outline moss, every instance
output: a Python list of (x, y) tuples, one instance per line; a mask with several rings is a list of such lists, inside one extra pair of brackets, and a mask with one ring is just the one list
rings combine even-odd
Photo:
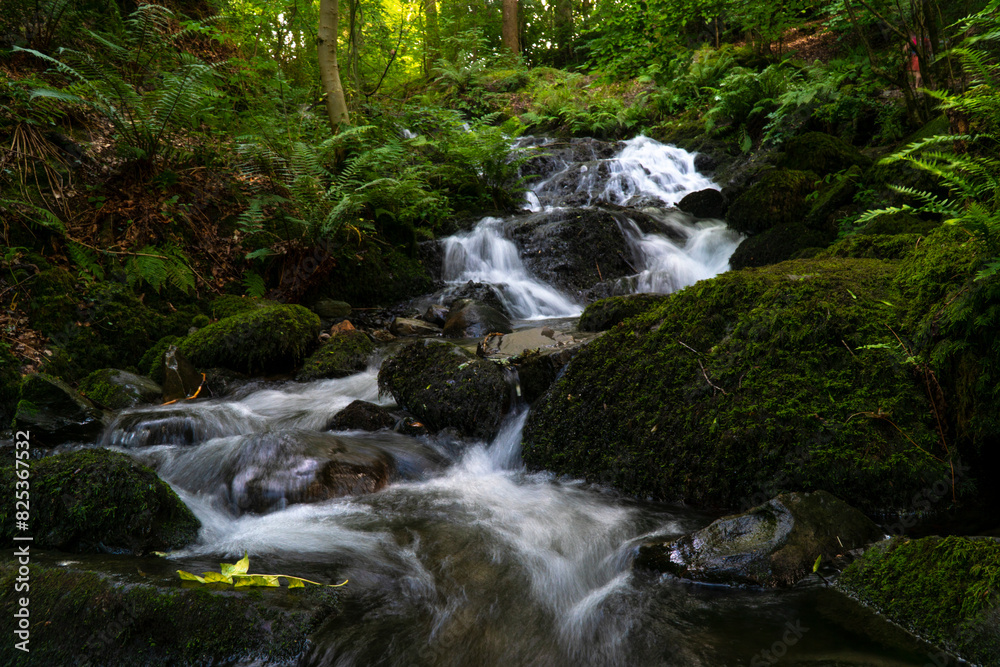
[(815, 190), (816, 174), (809, 172), (781, 169), (775, 169), (767, 172), (753, 185), (740, 195), (730, 206), (727, 219), (730, 226), (741, 233), (756, 234), (777, 225), (802, 221), (808, 209), (806, 199), (807, 195)]
[(930, 537), (914, 540), (898, 537), (874, 546), (844, 571), (839, 580), (838, 585), (892, 620), (937, 644), (951, 648), (969, 660), (985, 664), (1000, 664), (1000, 541), (988, 538), (953, 537)]
[(181, 338), (175, 335), (169, 335), (161, 338), (152, 346), (146, 351), (140, 359), (138, 366), (140, 373), (152, 379), (156, 382), (162, 384), (164, 380), (163, 355), (170, 346), (176, 344)]
[(364, 370), (371, 355), (375, 350), (375, 346), (364, 332), (354, 330), (336, 333), (304, 362), (303, 367), (295, 378), (301, 381), (309, 381), (318, 379), (342, 377)]
[(828, 490), (861, 509), (872, 511), (908, 507), (914, 492), (949, 469), (914, 447), (942, 454), (928, 398), (887, 325), (898, 326), (901, 307), (892, 283), (898, 264), (860, 259), (801, 260), (725, 274), (673, 294), (662, 305), (604, 334), (571, 361), (563, 377), (535, 405), (525, 426), (523, 447), (525, 463), (606, 483), (628, 493), (668, 500), (684, 499), (701, 504), (737, 506), (760, 493), (766, 498), (784, 490)]
[(841, 139), (828, 134), (817, 132), (809, 132), (790, 139), (785, 145), (785, 155), (780, 165), (788, 169), (814, 172), (820, 175), (838, 172), (856, 166), (867, 169), (871, 164), (871, 160), (860, 153), (857, 149)]
[(763, 266), (791, 259), (807, 248), (823, 248), (835, 238), (834, 234), (810, 229), (799, 223), (776, 225), (760, 234), (749, 237), (742, 242), (730, 258), (730, 266), (734, 269)]
[(921, 236), (912, 234), (890, 235), (863, 235), (859, 234), (842, 239), (821, 254), (826, 257), (863, 258), (890, 260), (894, 260), (906, 258), (914, 252), (921, 240)]
[(510, 403), (511, 389), (503, 373), (496, 364), (481, 359), (460, 347), (441, 341), (424, 340), (408, 345), (383, 363), (378, 378), (380, 393), (391, 393), (399, 405), (416, 416), (433, 430), (454, 426), (464, 434), (485, 439), (493, 436), (499, 427), (502, 416)]
[(901, 212), (881, 215), (874, 219), (857, 232), (861, 234), (870, 235), (883, 235), (914, 234), (925, 235), (940, 225), (940, 222), (925, 220), (911, 213)]
[(223, 368), (247, 374), (289, 372), (299, 365), (314, 344), (320, 325), (319, 318), (306, 308), (296, 305), (279, 305), (254, 310), (226, 318), (199, 330), (185, 338), (178, 346), (181, 352), (196, 366), (203, 368)]
[(19, 400), (15, 413), (15, 427), (22, 430), (30, 430), (42, 445), (51, 447), (66, 442), (88, 442), (98, 435), (103, 428), (102, 415), (93, 404), (61, 380), (45, 373), (34, 373), (23, 378), (19, 392)]
[(221, 295), (211, 301), (209, 308), (211, 315), (217, 319), (221, 319), (244, 313), (249, 312), (276, 305), (281, 305), (276, 302), (263, 299), (232, 295)]
[(839, 229), (838, 218), (846, 207), (852, 204), (857, 188), (857, 184), (862, 177), (862, 169), (857, 166), (853, 166), (845, 172), (840, 174), (820, 190), (817, 197), (812, 201), (809, 211), (805, 218), (805, 224), (809, 227), (815, 229), (835, 232)]
[[(153, 471), (124, 454), (102, 449), (88, 449), (52, 456), (32, 463), (31, 492), (33, 545), (75, 552), (102, 551), (140, 553), (181, 547), (194, 540), (200, 526), (199, 522), (168, 485), (159, 479)], [(13, 504), (12, 506), (0, 509), (0, 542), (9, 547), (14, 544)], [(13, 466), (4, 466), (0, 473), (0, 487), (13, 498), (16, 480)]]
[(88, 399), (105, 408), (113, 410), (122, 410), (139, 404), (157, 401), (161, 394), (161, 389), (147, 379), (118, 369), (109, 368), (95, 371), (82, 380), (78, 386), (79, 391)]
[(587, 306), (580, 318), (578, 326), (578, 331), (603, 331), (609, 329), (628, 318), (647, 311), (663, 302), (668, 296), (659, 294), (635, 294), (611, 297), (599, 300)]
[[(9, 665), (60, 665), (83, 664), (164, 666), (168, 665), (291, 664), (308, 649), (308, 636), (341, 607), (339, 592), (328, 588), (310, 588), (298, 590), (241, 591), (137, 585), (124, 585), (87, 571), (31, 566), (31, 614), (46, 621), (32, 626), (30, 653), (20, 652), (8, 641), (0, 652), (0, 662)], [(18, 609), (14, 584), (18, 566), (11, 562), (0, 565), (4, 611), (8, 616)]]

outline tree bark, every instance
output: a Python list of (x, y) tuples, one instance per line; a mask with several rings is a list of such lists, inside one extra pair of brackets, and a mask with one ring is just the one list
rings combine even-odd
[(440, 57), (440, 39), (438, 23), (438, 15), (435, 0), (424, 0), (425, 21), (424, 42), (424, 68), (425, 74), (428, 74)]
[(318, 39), (318, 58), (322, 85), (326, 98), (326, 107), (331, 126), (335, 129), (339, 126), (350, 122), (344, 91), (341, 81), (337, 56), (339, 9), (337, 0), (320, 0)]
[(502, 5), (502, 46), (514, 55), (520, 55), (520, 50), (518, 12), (518, 0), (503, 0)]
[(573, 55), (574, 28), (573, 21), (573, 0), (557, 0), (555, 8), (555, 34), (558, 47), (559, 59), (559, 67), (565, 67), (572, 61)]

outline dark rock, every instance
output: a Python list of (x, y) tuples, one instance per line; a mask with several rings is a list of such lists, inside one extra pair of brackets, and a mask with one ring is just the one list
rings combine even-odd
[(721, 192), (715, 189), (707, 189), (696, 192), (690, 193), (681, 199), (677, 206), (680, 210), (699, 218), (722, 219), (725, 215), (727, 206), (725, 198)]
[(393, 321), (389, 329), (392, 335), (402, 337), (433, 336), (438, 336), (443, 332), (440, 328), (422, 320), (413, 319), (409, 318), (397, 317)]
[(163, 392), (162, 388), (152, 380), (129, 372), (116, 369), (103, 369), (92, 373), (80, 383), (79, 388), (82, 394), (95, 403), (108, 409), (119, 410), (159, 401)]
[(638, 293), (601, 299), (587, 306), (580, 318), (578, 325), (579, 331), (590, 331), (595, 332), (607, 330), (626, 319), (647, 311), (660, 304), (669, 296), (661, 294)]
[(4, 346), (0, 346), (0, 431), (8, 426), (13, 418), (19, 396), (21, 380), (20, 364), (16, 357)]
[(179, 350), (197, 367), (220, 367), (247, 374), (274, 374), (290, 372), (299, 365), (314, 345), (320, 326), (319, 317), (303, 307), (296, 305), (281, 305), (251, 311), (223, 319), (188, 336), (178, 345)]
[(455, 427), (465, 435), (486, 439), (492, 437), (498, 430), (502, 417), (511, 401), (511, 388), (502, 370), (494, 363), (480, 359), (458, 346), (441, 341), (423, 340), (403, 347), (398, 353), (384, 362), (379, 374), (379, 391), (391, 393), (399, 406), (413, 414), (434, 431), (450, 426)]
[[(45, 458), (32, 463), (31, 474), (32, 533), (34, 546), (72, 552), (101, 552), (142, 554), (157, 550), (163, 551), (183, 547), (196, 537), (200, 523), (166, 483), (160, 480), (153, 471), (124, 454), (103, 449), (86, 449)], [(13, 546), (14, 524), (11, 506), (1, 510), (0, 540), (7, 547)], [(0, 487), (13, 498), (16, 480), (13, 466), (5, 466), (0, 472)]]
[(349, 317), (351, 313), (351, 307), (348, 303), (331, 299), (321, 299), (314, 304), (310, 309), (323, 320), (340, 320)]
[(522, 165), (520, 173), (529, 183), (548, 178), (566, 168), (570, 164), (610, 159), (621, 150), (622, 144), (615, 142), (606, 142), (588, 138), (575, 138), (568, 141), (552, 141), (545, 138), (532, 137), (521, 140), (530, 142), (524, 146), (536, 149), (537, 154)]
[(174, 345), (170, 345), (163, 356), (162, 373), (164, 378), (163, 387), (163, 398), (164, 402), (184, 399), (195, 394), (201, 386), (203, 380), (202, 376), (188, 360), (186, 356)]
[(804, 220), (804, 224), (810, 228), (835, 233), (839, 231), (841, 214), (852, 204), (857, 188), (857, 184), (863, 175), (860, 167), (854, 166), (843, 174), (837, 176), (832, 183), (823, 187), (818, 194)]
[(784, 156), (780, 163), (782, 167), (793, 170), (808, 171), (821, 175), (838, 172), (856, 166), (866, 170), (872, 163), (871, 159), (861, 154), (859, 150), (837, 137), (819, 132), (809, 132), (792, 138), (784, 144)]
[(51, 447), (67, 442), (88, 442), (98, 436), (103, 428), (103, 414), (86, 398), (57, 378), (41, 373), (26, 376), (22, 381), (14, 421), (16, 430), (29, 430), (36, 443)]
[(438, 327), (443, 327), (447, 319), (449, 311), (449, 307), (439, 304), (433, 304), (428, 306), (424, 313), (423, 318), (426, 322)]
[(494, 309), (509, 318), (511, 314), (508, 309), (499, 290), (494, 285), (471, 281), (458, 286), (451, 286), (439, 292), (440, 302), (450, 309), (454, 308), (457, 302), (470, 300), (479, 302)]
[(513, 330), (510, 320), (501, 312), (487, 305), (471, 300), (462, 300), (454, 303), (450, 311), (443, 330), (445, 336), (455, 338), (471, 338), (482, 337), (489, 333), (509, 333)]
[(357, 330), (348, 330), (335, 333), (315, 352), (305, 362), (295, 378), (300, 381), (310, 381), (319, 379), (344, 377), (364, 370), (367, 366), (369, 358), (375, 350), (375, 346), (366, 334)]
[(730, 267), (735, 270), (751, 267), (759, 267), (795, 258), (806, 248), (824, 248), (836, 238), (836, 234), (809, 229), (800, 223), (789, 223), (775, 226), (759, 234), (748, 237), (740, 244), (730, 258)]
[(180, 404), (166, 408), (133, 410), (118, 414), (102, 435), (100, 442), (101, 446), (138, 449), (160, 445), (187, 446), (200, 444), (214, 438), (252, 432), (255, 427), (260, 428), (261, 424), (249, 421), (244, 411), (221, 409), (210, 412), (185, 410)]
[(204, 388), (199, 396), (217, 398), (231, 396), (254, 382), (241, 373), (221, 368), (210, 368), (205, 370)]
[(696, 154), (694, 164), (699, 173), (707, 174), (712, 172), (718, 167), (721, 160), (718, 155), (711, 153), (700, 152)]
[(384, 408), (372, 403), (360, 400), (355, 400), (335, 415), (333, 419), (326, 426), (326, 430), (337, 431), (353, 430), (374, 431), (394, 427), (397, 420)]
[(814, 173), (779, 169), (769, 171), (762, 176), (760, 180), (743, 192), (729, 207), (727, 221), (730, 227), (743, 234), (757, 234), (778, 225), (796, 222), (801, 222), (808, 210), (806, 197), (815, 190), (817, 178)]
[(1000, 539), (952, 536), (944, 538), (935, 536), (914, 540), (899, 536), (874, 545), (844, 571), (838, 581), (838, 587), (883, 615), (917, 635), (958, 654), (966, 660), (984, 665), (1000, 665), (1000, 600), (996, 595), (1000, 582)]
[(771, 587), (789, 587), (812, 572), (817, 556), (827, 560), (868, 544), (882, 536), (882, 531), (862, 513), (825, 491), (811, 493), (793, 493), (781, 495), (744, 513), (721, 518), (702, 530), (668, 542), (650, 542), (640, 548), (636, 565), (703, 582)]

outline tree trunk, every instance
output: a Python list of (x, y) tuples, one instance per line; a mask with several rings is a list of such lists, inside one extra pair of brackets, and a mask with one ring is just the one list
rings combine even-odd
[(339, 125), (350, 123), (344, 91), (341, 81), (337, 56), (338, 28), (339, 15), (338, 10), (338, 0), (320, 0), (320, 7), (318, 37), (318, 58), (322, 85), (326, 98), (326, 108), (331, 125), (335, 130)]
[(558, 66), (565, 67), (571, 63), (573, 56), (574, 27), (573, 22), (573, 0), (557, 0), (555, 11), (555, 34), (558, 47), (559, 59)]
[(424, 0), (425, 21), (424, 44), (424, 68), (425, 74), (428, 74), (440, 57), (440, 38), (438, 24), (438, 15), (435, 0)]
[(503, 0), (502, 5), (502, 46), (514, 55), (520, 55), (520, 50), (518, 16), (518, 0)]

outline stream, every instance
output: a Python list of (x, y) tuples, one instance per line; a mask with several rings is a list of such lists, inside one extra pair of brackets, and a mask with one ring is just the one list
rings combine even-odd
[[(305, 383), (264, 384), (227, 398), (129, 410), (119, 414), (99, 444), (124, 450), (159, 471), (204, 524), (196, 543), (166, 559), (164, 579), (176, 568), (199, 572), (248, 553), (256, 571), (287, 573), (333, 583), (347, 578), (345, 611), (323, 623), (301, 664), (313, 666), (356, 665), (602, 665), (755, 666), (771, 664), (863, 666), (923, 665), (928, 657), (880, 637), (880, 622), (817, 580), (783, 592), (697, 585), (631, 570), (636, 547), (649, 537), (679, 535), (704, 526), (715, 517), (699, 511), (627, 498), (606, 488), (522, 467), (519, 438), (529, 408), (516, 407), (493, 442), (469, 442), (447, 435), (413, 437), (389, 432), (327, 432), (326, 424), (356, 398), (392, 407), (377, 391), (377, 358), (366, 371), (349, 377)], [(621, 281), (621, 290), (669, 292), (726, 270), (728, 258), (741, 239), (720, 221), (696, 220), (670, 209), (685, 193), (716, 186), (695, 170), (692, 155), (642, 137), (626, 142), (614, 156), (558, 163), (528, 194), (529, 207), (538, 213), (555, 208), (568, 192), (585, 199), (584, 205), (641, 206), (673, 233), (645, 233), (624, 221), (619, 228), (632, 251), (636, 273)], [(444, 240), (444, 280), (456, 286), (471, 280), (495, 284), (520, 328), (579, 316), (584, 303), (531, 275), (505, 231), (505, 219), (486, 218), (472, 230)], [(331, 458), (392, 464), (392, 483), (376, 492), (312, 502), (317, 471)]]

